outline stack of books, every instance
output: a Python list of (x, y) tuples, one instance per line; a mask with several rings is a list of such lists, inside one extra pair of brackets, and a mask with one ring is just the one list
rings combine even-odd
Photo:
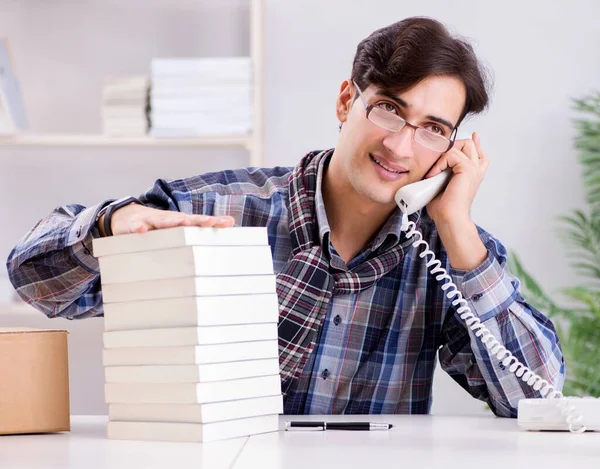
[(278, 307), (271, 252), (265, 228), (253, 227), (216, 228), (180, 227), (134, 234), (94, 239), (94, 255), (99, 259), (105, 323), (103, 359), (105, 372), (105, 398), (109, 406), (108, 439), (204, 442), (278, 431), (278, 415), (284, 411), (279, 372), (277, 331)]
[(252, 85), (251, 60), (247, 57), (219, 58), (170, 59), (153, 59), (151, 65), (151, 127), (150, 134), (155, 137), (187, 137), (248, 134), (252, 126)]
[(139, 137), (147, 135), (149, 126), (148, 118), (149, 104), (149, 79), (145, 76), (110, 76), (105, 78), (103, 93), (102, 118), (104, 134), (113, 137)]

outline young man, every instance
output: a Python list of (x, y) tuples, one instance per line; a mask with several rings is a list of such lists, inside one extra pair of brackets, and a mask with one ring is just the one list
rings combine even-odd
[(488, 104), (484, 75), (470, 45), (452, 36), (438, 21), (413, 17), (376, 31), (358, 45), (350, 79), (342, 82), (335, 106), (341, 129), (335, 149), (312, 152), (304, 156), (296, 168), (245, 169), (213, 173), (172, 181), (160, 180), (138, 200), (107, 201), (87, 209), (77, 204), (61, 207), (39, 222), (11, 253), (8, 260), (9, 276), (20, 295), (50, 317), (80, 318), (103, 315), (98, 263), (91, 253), (92, 238), (186, 225), (223, 227), (234, 226), (267, 226), (272, 251), (280, 306), (279, 336), (280, 366), (286, 413), (429, 413), (436, 352), (442, 368), (474, 397), (486, 401), (497, 415), (515, 417), (518, 400), (524, 397), (537, 397), (541, 394), (513, 375), (466, 326), (420, 256), (423, 247), (415, 248), (400, 227), (400, 215), (393, 198), (398, 188), (451, 167), (453, 176), (446, 190), (419, 212), (410, 216), (479, 319), (521, 362), (560, 390), (564, 379), (564, 363), (554, 325), (519, 294), (519, 281), (508, 272), (504, 245), (470, 220), (470, 207), (489, 164), (478, 137), (455, 141), (458, 126), (466, 115), (481, 112)]

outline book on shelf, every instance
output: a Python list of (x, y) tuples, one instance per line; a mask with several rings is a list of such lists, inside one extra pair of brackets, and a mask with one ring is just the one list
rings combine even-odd
[(209, 87), (195, 87), (188, 89), (184, 86), (162, 87), (155, 85), (151, 92), (152, 105), (152, 109), (155, 113), (200, 111), (221, 111), (228, 106), (232, 106), (241, 109), (250, 109), (250, 105), (252, 101), (252, 90), (250, 85), (239, 88), (231, 87), (227, 88)]
[(183, 128), (150, 128), (149, 133), (150, 137), (161, 139), (175, 139), (198, 138), (212, 138), (245, 137), (250, 137), (252, 129), (251, 126), (246, 125), (234, 126), (229, 125), (225, 128), (220, 127), (210, 128), (204, 128), (191, 126)]
[(102, 116), (104, 135), (116, 137), (137, 137), (147, 135), (149, 124), (148, 114), (149, 110), (149, 79), (145, 76), (134, 75), (132, 76), (109, 76), (105, 78), (103, 93)]
[(151, 121), (150, 135), (157, 138), (165, 138), (207, 136), (234, 134), (246, 134), (252, 131), (253, 112), (252, 63), (249, 57), (219, 58), (153, 59), (151, 64), (152, 88), (150, 95)]
[(182, 129), (191, 127), (204, 130), (207, 133), (214, 133), (242, 129), (246, 131), (250, 131), (252, 117), (248, 111), (244, 114), (238, 114), (231, 111), (224, 115), (214, 111), (207, 111), (203, 112), (167, 112), (159, 115), (155, 114), (153, 117), (153, 125), (160, 129)]

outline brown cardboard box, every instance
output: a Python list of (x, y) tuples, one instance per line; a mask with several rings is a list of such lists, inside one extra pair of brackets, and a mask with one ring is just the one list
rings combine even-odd
[(44, 433), (70, 430), (70, 420), (67, 331), (29, 328), (0, 328), (0, 434)]

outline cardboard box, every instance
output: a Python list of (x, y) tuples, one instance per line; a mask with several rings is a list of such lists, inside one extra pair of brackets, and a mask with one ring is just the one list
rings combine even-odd
[(14, 328), (0, 328), (0, 434), (46, 433), (70, 430), (70, 418), (67, 331), (29, 328)]

